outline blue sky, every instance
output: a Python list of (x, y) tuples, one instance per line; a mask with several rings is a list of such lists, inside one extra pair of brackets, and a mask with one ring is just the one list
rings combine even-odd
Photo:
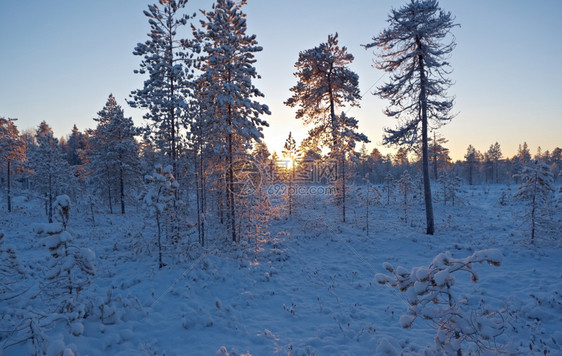
[[(0, 13), (0, 116), (18, 118), (19, 129), (35, 128), (43, 119), (52, 126), (57, 136), (66, 136), (74, 123), (82, 130), (94, 127), (93, 118), (104, 105), (110, 92), (114, 94), (128, 116), (132, 116), (137, 124), (142, 124), (142, 111), (130, 109), (125, 101), (131, 90), (141, 87), (144, 77), (133, 74), (141, 59), (131, 54), (136, 43), (145, 41), (149, 26), (142, 12), (150, 2), (137, 0), (99, 1), (29, 0), (25, 1), (3, 1)], [(555, 0), (521, 1), (441, 0), (441, 7), (452, 12), (461, 27), (453, 30), (458, 44), (451, 59), (454, 71), (450, 77), (456, 82), (449, 92), (456, 97), (455, 110), (459, 116), (439, 131), (448, 139), (452, 157), (460, 160), (469, 144), (485, 152), (493, 142), (499, 142), (505, 155), (512, 156), (521, 142), (526, 141), (534, 154), (538, 145), (544, 150), (562, 146), (562, 22), (558, 19), (562, 11), (562, 2)], [(294, 110), (283, 105), (296, 81), (293, 74), (299, 51), (314, 47), (327, 39), (329, 33), (339, 32), (340, 40), (356, 58), (351, 68), (358, 73), (363, 97), (360, 108), (354, 108), (348, 114), (358, 118), (361, 130), (373, 141), (368, 147), (377, 147), (385, 153), (393, 151), (381, 146), (383, 127), (393, 127), (396, 123), (381, 113), (387, 103), (366, 91), (384, 74), (370, 66), (374, 55), (361, 47), (385, 27), (388, 10), (403, 3), (398, 1), (332, 0), (249, 0), (245, 10), (248, 15), (249, 33), (256, 33), (259, 44), (265, 48), (257, 57), (257, 69), (262, 78), (256, 84), (266, 96), (264, 100), (273, 112), (268, 119), (270, 127), (265, 130), (265, 139), (272, 150), (279, 150), (290, 130), (298, 140), (305, 137), (307, 129), (294, 116)], [(212, 1), (191, 0), (186, 8), (188, 12), (211, 8)], [(379, 84), (388, 79), (384, 75)]]

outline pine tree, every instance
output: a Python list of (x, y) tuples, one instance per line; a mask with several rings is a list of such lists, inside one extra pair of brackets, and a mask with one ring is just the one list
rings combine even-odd
[(339, 47), (338, 40), (338, 34), (328, 35), (328, 41), (314, 48), (299, 52), (299, 58), (295, 64), (297, 70), (294, 74), (298, 80), (297, 85), (290, 89), (294, 95), (284, 103), (290, 107), (298, 107), (295, 118), (303, 120), (305, 124), (312, 124), (313, 128), (309, 132), (309, 138), (320, 144), (330, 148), (331, 155), (341, 167), (341, 181), (338, 191), (342, 201), (342, 218), (345, 223), (346, 155), (355, 146), (356, 142), (369, 142), (366, 136), (357, 132), (357, 122), (354, 118), (348, 117), (343, 112), (338, 116), (337, 111), (347, 106), (352, 107), (358, 107), (361, 97), (358, 84), (358, 75), (347, 67), (355, 58), (348, 52), (346, 47)]
[(525, 202), (528, 210), (524, 216), (529, 220), (531, 232), (531, 243), (534, 243), (537, 229), (540, 228), (548, 227), (550, 219), (550, 214), (552, 210), (552, 206), (554, 195), (553, 180), (553, 176), (549, 166), (537, 159), (535, 159), (523, 168), (520, 175), (522, 181), (515, 196), (519, 200)]
[(490, 180), (496, 183), (499, 183), (499, 162), (502, 157), (501, 147), (497, 141), (496, 143), (491, 145), (488, 150), (483, 155), (485, 169), (485, 173), (486, 183)]
[[(254, 261), (257, 262), (258, 254), (261, 249), (262, 244), (270, 240), (270, 227), (272, 219), (279, 217), (279, 206), (272, 203), (271, 198), (264, 190), (264, 186), (259, 184), (254, 192), (241, 202), (240, 211), (240, 223), (243, 227), (243, 236), (247, 237), (248, 243), (254, 243)], [(262, 161), (263, 165), (267, 163)]]
[(17, 119), (5, 119), (4, 117), (0, 117), (0, 168), (6, 168), (7, 209), (9, 213), (12, 211), (12, 185), (11, 181), (14, 168), (14, 164), (22, 164), (26, 159), (25, 143), (19, 135), (18, 129), (14, 123)]
[(525, 164), (529, 163), (531, 161), (531, 157), (530, 150), (526, 142), (525, 142), (521, 145), (519, 145), (518, 151), (517, 155), (522, 163)]
[(148, 5), (148, 11), (143, 11), (150, 25), (149, 39), (143, 43), (138, 43), (133, 54), (143, 58), (140, 65), (140, 70), (135, 70), (135, 73), (148, 74), (148, 78), (144, 83), (143, 89), (132, 90), (130, 106), (149, 109), (144, 118), (151, 121), (147, 128), (147, 132), (155, 141), (157, 146), (167, 157), (177, 176), (177, 166), (179, 146), (181, 139), (180, 128), (185, 124), (187, 104), (187, 99), (191, 94), (192, 86), (190, 82), (192, 75), (190, 71), (192, 54), (188, 50), (189, 42), (181, 37), (181, 30), (193, 16), (180, 13), (189, 0), (160, 0), (158, 5)]
[(94, 119), (97, 123), (96, 129), (91, 132), (89, 155), (89, 166), (92, 172), (92, 180), (99, 191), (107, 194), (110, 212), (113, 212), (112, 204), (113, 192), (118, 192), (121, 210), (121, 214), (125, 214), (125, 206), (127, 187), (140, 187), (140, 171), (139, 149), (135, 139), (140, 132), (135, 126), (131, 118), (126, 118), (122, 108), (117, 103), (114, 97), (110, 94), (106, 104)]
[(189, 138), (188, 142), (193, 153), (196, 189), (197, 211), (197, 218), (198, 238), (199, 242), (203, 247), (205, 244), (205, 239), (207, 208), (207, 179), (211, 174), (212, 170), (208, 168), (207, 160), (211, 155), (209, 143), (210, 139), (208, 135), (209, 128), (206, 105), (210, 104), (203, 94), (203, 88), (207, 83), (201, 78), (197, 78), (194, 82), (195, 90), (193, 99), (190, 103), (194, 115), (190, 124), (191, 129), (189, 133)]
[(236, 214), (237, 197), (234, 193), (235, 189), (234, 165), (237, 159), (241, 158), (254, 142), (259, 142), (263, 136), (262, 127), (269, 125), (260, 116), (270, 114), (269, 108), (255, 99), (264, 96), (251, 81), (260, 78), (254, 66), (255, 60), (254, 54), (263, 50), (258, 44), (255, 35), (247, 35), (246, 14), (241, 10), (247, 1), (217, 0), (211, 11), (202, 11), (204, 18), (201, 22), (201, 30), (193, 27), (194, 37), (201, 47), (203, 54), (199, 59), (202, 72), (198, 96), (202, 101), (200, 105), (206, 112), (205, 121), (206, 137), (216, 157), (225, 157), (222, 167), (226, 174), (226, 184), (224, 192), (228, 214), (228, 227), (233, 241), (237, 241), (236, 227), (237, 223)]
[(408, 155), (408, 149), (404, 147), (400, 147), (394, 155), (394, 165), (402, 169), (406, 169), (409, 167), (410, 163)]
[(264, 141), (260, 141), (255, 143), (251, 154), (253, 158), (254, 161), (259, 164), (267, 164), (268, 160), (271, 155), (269, 151), (269, 149), (267, 145)]
[(394, 179), (392, 175), (388, 172), (385, 177), (384, 180), (383, 192), (386, 192), (387, 200), (387, 205), (390, 205), (391, 197), (393, 195), (394, 187)]
[(157, 164), (153, 173), (145, 177), (147, 189), (141, 198), (148, 214), (156, 219), (157, 231), (158, 263), (160, 268), (165, 266), (162, 259), (162, 216), (171, 210), (175, 204), (175, 198), (179, 185), (172, 173), (172, 166), (167, 166), (163, 168), (161, 165)]
[(438, 179), (438, 174), (439, 166), (442, 166), (451, 160), (449, 156), (449, 149), (443, 146), (449, 141), (447, 139), (437, 134), (435, 129), (433, 133), (433, 138), (429, 138), (428, 148), (430, 157), (433, 167), (433, 171), (434, 179)]
[(475, 149), (472, 145), (468, 145), (467, 152), (464, 157), (468, 171), (468, 179), (469, 185), (473, 185), (474, 177), (474, 171), (477, 166), (478, 166), (481, 159), (481, 153)]
[(77, 126), (74, 124), (71, 133), (66, 140), (66, 144), (62, 145), (64, 154), (66, 159), (71, 166), (75, 166), (80, 165), (84, 163), (82, 159), (83, 153), (86, 147), (86, 136), (78, 130)]
[(295, 177), (296, 161), (298, 157), (298, 152), (296, 142), (292, 135), (291, 131), (284, 144), (283, 151), (282, 150), (283, 157), (289, 161), (289, 165), (288, 167), (289, 171), (288, 180), (289, 184), (287, 192), (288, 201), (289, 205), (289, 215), (292, 215), (292, 213), (294, 202), (294, 189)]
[(446, 96), (446, 91), (452, 82), (446, 77), (449, 72), (447, 59), (455, 46), (454, 39), (448, 40), (451, 29), (456, 25), (450, 12), (443, 11), (436, 0), (410, 0), (409, 3), (397, 10), (392, 8), (388, 19), (389, 27), (373, 38), (373, 42), (365, 46), (367, 49), (377, 47), (380, 51), (375, 67), (392, 74), (390, 82), (378, 88), (377, 96), (391, 101), (385, 112), (387, 116), (398, 119), (400, 123), (398, 129), (386, 129), (385, 144), (400, 144), (413, 145), (421, 140), (422, 146), (422, 163), (424, 186), (424, 195), (426, 215), (427, 234), (434, 234), (434, 221), (429, 174), (428, 132), (430, 123), (438, 126), (452, 120), (451, 110), (454, 101)]
[(411, 177), (408, 171), (404, 171), (396, 183), (399, 192), (402, 198), (402, 203), (404, 210), (404, 214), (403, 219), (407, 224), (408, 218), (408, 214), (410, 203), (411, 195), (415, 187)]
[(341, 192), (342, 212), (342, 219), (344, 223), (346, 220), (346, 197), (348, 172), (347, 169), (347, 163), (349, 155), (353, 154), (356, 146), (356, 142), (369, 142), (368, 138), (363, 134), (357, 132), (358, 127), (358, 123), (356, 119), (352, 117), (348, 117), (343, 111), (336, 119), (338, 131), (336, 146), (333, 148), (332, 155), (337, 159), (340, 164), (340, 175), (337, 180), (338, 192)]
[(46, 197), (46, 210), (49, 223), (53, 222), (53, 198), (64, 189), (67, 192), (73, 190), (73, 188), (75, 178), (72, 173), (67, 161), (64, 159), (61, 148), (50, 127), (43, 121), (40, 125), (37, 131), (36, 136), (37, 147), (31, 152), (28, 163), (29, 167), (34, 173), (32, 177), (32, 181), (35, 189)]
[(462, 186), (461, 178), (456, 175), (451, 169), (451, 171), (443, 170), (440, 175), (438, 180), (442, 187), (443, 199), (444, 205), (447, 205), (447, 201), (451, 202), (452, 206), (455, 206), (455, 201), (459, 202), (460, 194), (464, 193)]
[(359, 195), (363, 201), (362, 207), (364, 207), (365, 215), (365, 228), (367, 237), (369, 237), (370, 231), (371, 211), (370, 207), (375, 204), (380, 205), (381, 201), (382, 195), (376, 186), (372, 184), (369, 178), (369, 173), (366, 173), (363, 179), (364, 186), (362, 191), (359, 191)]

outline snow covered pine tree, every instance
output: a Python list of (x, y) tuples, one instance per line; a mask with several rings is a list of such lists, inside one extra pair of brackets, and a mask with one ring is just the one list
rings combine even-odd
[(447, 77), (449, 64), (446, 59), (455, 47), (454, 38), (443, 45), (442, 41), (456, 25), (450, 12), (445, 12), (440, 8), (437, 0), (411, 0), (400, 9), (392, 9), (388, 17), (389, 28), (374, 37), (372, 43), (365, 45), (366, 49), (377, 47), (380, 51), (375, 67), (392, 74), (390, 82), (378, 88), (377, 95), (384, 99), (388, 99), (391, 103), (384, 113), (388, 116), (398, 119), (400, 123), (397, 129), (385, 129), (384, 144), (412, 145), (422, 140), (422, 162), (427, 234), (434, 234), (434, 220), (429, 173), (428, 133), (430, 120), (436, 127), (452, 120), (451, 110), (453, 105), (453, 99), (446, 97), (446, 90), (452, 83)]
[[(294, 202), (294, 190), (296, 162), (298, 153), (296, 142), (292, 135), (292, 132), (290, 132), (288, 137), (285, 142), (282, 153), (284, 158), (289, 161), (287, 181), (289, 183), (286, 196), (288, 201), (289, 207), (289, 215), (292, 215), (293, 208)], [(277, 164), (277, 161), (272, 163)]]
[(553, 176), (549, 166), (537, 159), (535, 159), (523, 168), (520, 174), (521, 183), (515, 196), (518, 200), (523, 201), (527, 206), (527, 211), (524, 216), (530, 225), (531, 235), (531, 243), (535, 243), (535, 237), (537, 228), (544, 228), (549, 226), (550, 217), (553, 207), (554, 190), (553, 185)]
[(8, 212), (12, 212), (12, 201), (11, 178), (13, 170), (13, 163), (22, 163), (26, 160), (25, 147), (25, 142), (20, 138), (18, 130), (14, 123), (15, 119), (0, 117), (0, 168), (6, 168), (6, 173), (7, 179), (6, 183), (7, 191), (7, 206)]
[(124, 116), (123, 109), (117, 103), (114, 97), (110, 94), (106, 104), (94, 120), (98, 123), (96, 129), (91, 132), (91, 143), (88, 151), (89, 165), (91, 172), (91, 179), (99, 193), (107, 197), (110, 211), (113, 214), (112, 202), (114, 198), (113, 192), (119, 193), (121, 213), (125, 215), (125, 204), (128, 188), (139, 188), (141, 184), (139, 149), (135, 139), (140, 132), (134, 125), (132, 119)]
[(203, 73), (200, 79), (202, 81), (200, 97), (205, 101), (201, 104), (207, 113), (206, 121), (209, 144), (217, 157), (226, 157), (222, 162), (227, 184), (224, 188), (227, 208), (227, 227), (233, 241), (238, 241), (236, 229), (237, 224), (236, 211), (237, 202), (240, 197), (235, 194), (235, 181), (233, 164), (239, 159), (247, 159), (246, 152), (251, 146), (252, 142), (259, 142), (263, 136), (262, 127), (269, 124), (259, 116), (270, 114), (268, 106), (260, 103), (254, 99), (265, 96), (252, 84), (252, 79), (259, 78), (254, 66), (255, 60), (254, 54), (263, 50), (258, 44), (255, 35), (247, 35), (246, 14), (242, 12), (242, 7), (246, 5), (246, 1), (217, 0), (211, 11), (201, 11), (205, 19), (201, 21), (202, 29), (193, 28), (194, 36), (204, 54), (200, 59)]
[(180, 128), (187, 124), (181, 120), (185, 118), (186, 98), (191, 95), (190, 73), (191, 61), (191, 55), (187, 47), (189, 42), (181, 38), (181, 29), (193, 16), (180, 13), (189, 0), (160, 0), (158, 5), (148, 5), (148, 11), (144, 11), (150, 25), (149, 39), (143, 43), (138, 43), (133, 53), (143, 58), (140, 65), (140, 70), (135, 70), (135, 73), (148, 74), (149, 78), (144, 83), (143, 88), (132, 91), (129, 105), (149, 110), (143, 117), (151, 122), (147, 128), (146, 135), (151, 137), (156, 143), (157, 148), (166, 155), (168, 163), (172, 165), (174, 177), (178, 175), (178, 147), (181, 140)]
[(357, 132), (357, 120), (342, 113), (338, 116), (336, 111), (346, 106), (358, 107), (361, 97), (358, 84), (358, 75), (347, 67), (354, 59), (353, 55), (349, 54), (346, 47), (338, 47), (338, 34), (328, 35), (328, 41), (314, 48), (299, 52), (299, 58), (295, 64), (297, 70), (294, 74), (298, 79), (297, 85), (289, 89), (294, 95), (284, 103), (290, 107), (299, 107), (296, 113), (296, 119), (303, 119), (305, 124), (313, 124), (314, 126), (309, 132), (309, 138), (331, 149), (330, 155), (341, 167), (341, 172), (338, 178), (338, 194), (341, 198), (342, 214), (342, 219), (345, 223), (346, 205), (346, 177), (345, 164), (346, 156), (355, 146), (356, 142), (369, 142), (368, 138), (363, 134)]
[(53, 201), (57, 193), (61, 191), (63, 188), (67, 191), (73, 189), (73, 183), (75, 180), (68, 162), (64, 159), (58, 141), (53, 135), (51, 128), (43, 121), (40, 125), (37, 131), (36, 138), (38, 146), (31, 152), (28, 163), (29, 166), (34, 172), (32, 180), (35, 189), (40, 193), (45, 195), (46, 199), (47, 214), (49, 223), (53, 223)]

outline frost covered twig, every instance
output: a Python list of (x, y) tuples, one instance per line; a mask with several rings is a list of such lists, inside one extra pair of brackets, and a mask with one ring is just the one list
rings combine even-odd
[(408, 313), (400, 317), (399, 322), (403, 328), (410, 328), (418, 317), (428, 320), (437, 331), (435, 340), (437, 345), (445, 352), (460, 354), (461, 347), (465, 341), (473, 342), (479, 350), (490, 349), (498, 350), (494, 339), (503, 333), (505, 326), (505, 319), (502, 311), (493, 310), (485, 306), (481, 306), (476, 310), (468, 308), (467, 300), (457, 300), (451, 289), (455, 281), (453, 273), (460, 271), (464, 271), (470, 274), (473, 282), (477, 282), (478, 278), (477, 272), (473, 268), (475, 263), (487, 263), (498, 267), (503, 259), (500, 251), (496, 249), (476, 251), (473, 255), (460, 259), (453, 258), (449, 252), (439, 254), (433, 260), (429, 266), (414, 267), (411, 272), (400, 266), (396, 268), (386, 261), (382, 266), (392, 275), (377, 273), (375, 278), (378, 283), (396, 288), (404, 294), (408, 303)]

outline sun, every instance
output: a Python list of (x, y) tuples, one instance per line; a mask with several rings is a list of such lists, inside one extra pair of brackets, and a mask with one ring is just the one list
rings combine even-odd
[(278, 161), (278, 165), (283, 167), (286, 169), (285, 170), (289, 171), (296, 168), (298, 164), (296, 159), (295, 159), (292, 157), (283, 155), (283, 159), (279, 162)]

